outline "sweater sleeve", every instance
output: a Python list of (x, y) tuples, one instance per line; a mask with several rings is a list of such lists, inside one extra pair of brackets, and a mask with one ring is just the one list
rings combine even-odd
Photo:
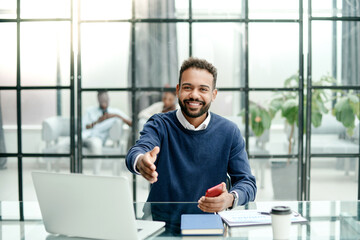
[(135, 145), (129, 150), (125, 160), (126, 160), (126, 165), (130, 172), (137, 174), (136, 173), (134, 167), (134, 163), (136, 159), (139, 154), (144, 154), (149, 151), (150, 151), (156, 146), (160, 147), (160, 152), (161, 150), (161, 138), (163, 126), (161, 123), (160, 117), (156, 115), (154, 115), (154, 116), (150, 118), (148, 122), (145, 124), (143, 129), (140, 133), (140, 139), (136, 141)]
[(231, 149), (228, 167), (228, 172), (231, 178), (232, 187), (230, 191), (237, 191), (239, 198), (238, 205), (244, 205), (250, 201), (254, 201), (256, 194), (257, 190), (255, 177), (252, 175), (251, 170), (249, 163), (247, 154), (245, 148), (245, 142), (238, 128), (236, 128), (234, 132)]

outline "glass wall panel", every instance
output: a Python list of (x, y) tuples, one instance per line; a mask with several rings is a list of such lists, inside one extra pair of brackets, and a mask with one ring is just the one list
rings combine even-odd
[(15, 0), (2, 0), (0, 3), (0, 19), (12, 19), (16, 18), (17, 1)]
[(310, 200), (334, 200), (353, 201), (357, 199), (358, 179), (358, 168), (359, 158), (311, 158), (311, 170), (310, 193)]
[(245, 84), (245, 51), (244, 47), (245, 47), (244, 29), (245, 25), (241, 23), (193, 23), (193, 56), (196, 57), (205, 59), (211, 63), (216, 67), (218, 72), (217, 87), (243, 87)]
[(317, 1), (312, 1), (312, 15), (315, 17), (358, 17), (360, 16), (360, 12), (359, 1), (355, 0), (340, 0), (336, 1), (330, 0), (315, 0)]
[(261, 0), (253, 0), (249, 2), (249, 18), (254, 19), (293, 19), (299, 17), (299, 1), (277, 0), (273, 1)]
[(26, 22), (21, 24), (21, 76), (21, 84), (24, 86), (59, 85), (70, 85), (70, 46), (71, 42), (70, 35), (70, 22)]
[(236, 19), (245, 17), (245, 0), (238, 1), (240, 0), (227, 0), (223, 1), (209, 0), (211, 1), (203, 0), (192, 0), (192, 13), (193, 18), (204, 19)]
[(100, 5), (99, 2), (95, 0), (82, 0), (80, 4), (80, 15), (82, 20), (103, 20), (126, 19), (130, 19), (132, 14), (132, 0), (124, 0), (120, 1), (116, 0), (103, 0)]
[(189, 24), (187, 23), (178, 23), (176, 27), (177, 31), (177, 44), (178, 64), (178, 71), (179, 73), (182, 64), (184, 60), (185, 60), (190, 56), (189, 53)]
[[(352, 91), (338, 91), (338, 93), (333, 93), (337, 90), (317, 90), (313, 92), (312, 115), (311, 146), (311, 153), (359, 153), (359, 121), (358, 117), (359, 107), (359, 94)], [(321, 101), (320, 96), (327, 95), (328, 101), (322, 100)], [(328, 112), (326, 113), (322, 112), (324, 108)]]
[(8, 157), (6, 158), (0, 158), (0, 201), (18, 201), (18, 169), (17, 158)]
[(123, 158), (109, 159), (110, 158), (104, 159), (106, 158), (87, 158), (83, 159), (83, 174), (88, 175), (114, 176), (123, 176), (129, 179), (129, 183), (132, 179), (132, 174), (127, 168), (125, 164), (125, 159)]
[(23, 170), (22, 174), (23, 178), (23, 191), (24, 201), (37, 201), (37, 199), (32, 179), (31, 172), (35, 171), (39, 172), (40, 171), (54, 172), (63, 173), (70, 173), (70, 158), (62, 157), (54, 158), (49, 158), (23, 158)]
[[(135, 30), (136, 34), (135, 40), (136, 56), (135, 67), (136, 83), (138, 87), (163, 87), (168, 86), (175, 87), (178, 82), (178, 77), (179, 67), (184, 59), (188, 57), (188, 48), (189, 44), (188, 25), (187, 23), (138, 23)], [(132, 79), (128, 79), (129, 83)]]
[(232, 121), (237, 124), (240, 129), (240, 130), (243, 135), (245, 134), (243, 129), (245, 128), (244, 125), (241, 114), (244, 108), (244, 95), (242, 92), (234, 91), (218, 91), (218, 93), (215, 100), (211, 103), (210, 111), (221, 116), (226, 118)]
[[(16, 36), (17, 28), (16, 23), (0, 23), (0, 30), (1, 34), (0, 43), (0, 86), (16, 86), (16, 56), (17, 52), (16, 47), (17, 40)], [(1, 14), (0, 17), (1, 19)]]
[(216, 98), (212, 103), (210, 109), (210, 111), (221, 116), (226, 118), (231, 121), (235, 123), (239, 128), (244, 138), (245, 134), (245, 125), (243, 120), (242, 113), (244, 110), (244, 95), (242, 92), (238, 92), (218, 91), (217, 97)]
[(360, 70), (358, 66), (360, 61), (360, 52), (359, 48), (360, 44), (360, 40), (359, 36), (360, 32), (360, 23), (348, 21), (345, 22), (317, 21), (312, 23), (312, 76), (313, 81), (318, 81), (322, 78), (330, 76), (334, 78), (332, 84), (341, 86), (344, 85), (359, 85)]
[[(19, 225), (15, 225), (11, 222), (9, 221), (7, 222), (3, 221), (5, 222), (1, 222), (0, 226), (1, 228), (0, 237), (3, 239), (21, 239), (22, 236), (21, 231), (24, 229)], [(19, 220), (19, 214), (16, 214), (12, 220), (15, 219)]]
[[(257, 198), (257, 200), (263, 199), (270, 200), (297, 200), (297, 181), (298, 177), (297, 175), (298, 163), (297, 159), (293, 159), (270, 159), (270, 171), (271, 181), (268, 181), (265, 180), (266, 185), (265, 185), (263, 190), (259, 191)], [(270, 182), (273, 184), (270, 187)]]
[[(104, 159), (98, 158), (100, 159), (83, 159), (83, 174), (87, 175), (91, 175), (110, 176), (117, 176), (124, 177), (128, 179), (131, 193), (131, 197), (133, 195), (132, 190), (133, 192), (133, 186), (132, 181), (133, 175), (127, 168), (125, 164), (125, 158), (108, 159)], [(147, 199), (143, 200), (145, 194), (147, 198), (147, 192), (141, 191), (141, 186), (137, 185), (137, 194), (141, 194), (141, 198), (137, 197), (137, 201), (141, 200), (145, 201)], [(140, 175), (136, 177), (141, 177)]]
[(188, 18), (189, 6), (189, 1), (177, 0), (162, 1), (154, 0), (135, 0), (135, 17), (138, 18)]
[[(333, 37), (333, 24), (336, 24), (336, 22), (326, 21), (313, 21), (312, 24), (312, 77), (313, 81), (317, 81), (321, 79), (321, 77), (327, 75), (332, 76), (334, 70), (336, 71), (341, 70), (341, 64), (337, 65), (337, 59), (332, 54), (338, 54), (336, 41), (335, 44), (332, 39)], [(339, 75), (335, 76), (336, 79)]]
[(16, 91), (10, 90), (0, 91), (0, 153), (14, 153), (18, 151), (17, 144), (17, 120), (16, 103), (17, 105), (16, 96)]
[[(66, 90), (23, 90), (21, 97), (21, 106), (22, 110), (21, 114), (22, 120), (22, 151), (29, 153), (70, 153), (70, 105), (62, 107), (64, 103), (70, 104), (68, 103), (70, 96), (70, 91)], [(64, 108), (67, 110), (62, 110)]]
[(255, 159), (251, 158), (249, 160), (253, 175), (255, 176), (257, 184), (257, 192), (256, 201), (272, 201), (293, 200), (297, 200), (297, 159), (289, 158), (291, 159)]
[(125, 92), (110, 92), (103, 94), (99, 98), (108, 98), (108, 107), (105, 112), (99, 107), (98, 96), (98, 92), (84, 92), (82, 95), (82, 109), (83, 113), (82, 120), (83, 121), (82, 128), (83, 154), (90, 155), (113, 155), (126, 154), (128, 147), (129, 139), (131, 135), (131, 127), (126, 123), (131, 123), (131, 106), (129, 93)]
[(297, 199), (296, 193), (297, 189), (297, 159), (289, 158), (291, 159), (257, 159), (251, 158), (249, 160), (253, 175), (255, 176), (257, 185), (257, 192), (256, 201), (270, 201), (293, 200)]
[[(250, 165), (257, 181), (258, 191), (257, 200), (263, 201), (276, 200), (296, 200), (296, 177), (292, 179), (291, 173), (289, 177), (287, 170), (295, 175), (297, 168), (297, 159), (254, 158), (252, 156), (290, 154), (298, 154), (297, 146), (298, 140), (298, 128), (295, 121), (288, 123), (286, 119), (282, 114), (282, 107), (290, 103), (294, 103), (292, 112), (284, 115), (290, 119), (297, 119), (297, 113), (298, 103), (296, 102), (297, 92), (287, 92), (255, 91), (249, 93), (249, 131), (248, 154), (250, 157)], [(282, 182), (282, 178), (290, 178), (288, 185)]]
[(94, 87), (100, 87), (104, 88), (109, 87), (126, 87), (130, 84), (128, 78), (129, 72), (129, 66), (128, 68), (130, 49), (130, 23), (83, 23), (81, 26), (81, 63), (82, 85), (83, 88)]
[(21, 0), (20, 3), (21, 14), (21, 18), (70, 18), (71, 14), (71, 0), (50, 0), (52, 1), (44, 0)]
[[(80, 73), (82, 88), (132, 88), (132, 73), (135, 72), (135, 106), (132, 106), (132, 91), (109, 91), (110, 107), (106, 113), (101, 112), (96, 91), (82, 91), (80, 97), (83, 121), (87, 118), (89, 109), (100, 112), (90, 123), (88, 129), (83, 125), (83, 155), (99, 155), (94, 158), (85, 158), (83, 162), (84, 173), (113, 176), (127, 176), (132, 188), (132, 175), (127, 169), (123, 159), (102, 158), (101, 155), (125, 155), (132, 142), (131, 126), (123, 122), (132, 120), (133, 110), (138, 127), (136, 137), (149, 117), (140, 117), (140, 111), (161, 100), (163, 92), (161, 88), (176, 88), (181, 63), (190, 55), (208, 60), (218, 69), (217, 88), (231, 88), (235, 91), (220, 91), (210, 110), (236, 123), (245, 138), (245, 94), (243, 90), (247, 70), (250, 88), (297, 88), (299, 84), (299, 21), (299, 3), (303, 4), (305, 17), (308, 1), (224, 0), (184, 0), (159, 1), (155, 0), (107, 0), (101, 1), (87, 0), (79, 2), (80, 28), (73, 28), (75, 38), (80, 33)], [(17, 49), (17, 23), (6, 19), (16, 19), (17, 0), (0, 0), (0, 33), (0, 87), (16, 86), (17, 74), (17, 50), (20, 54), (20, 74), (21, 86), (66, 86), (70, 85), (71, 43), (71, 21), (72, 3), (76, 14), (77, 1), (67, 0), (20, 0), (20, 47)], [(297, 176), (297, 159), (262, 159), (254, 156), (290, 154), (298, 154), (298, 91), (254, 91), (249, 92), (250, 105), (248, 150), (250, 164), (258, 185), (257, 200), (296, 200)], [(0, 89), (0, 153), (17, 153), (17, 114), (21, 114), (22, 126), (21, 151), (27, 153), (70, 153), (70, 90), (21, 90), (21, 108), (17, 110), (16, 90)], [(342, 19), (304, 22), (304, 39), (308, 39), (306, 28), (311, 24), (311, 60), (306, 58), (307, 45), (303, 42), (305, 67), (308, 61), (313, 86), (359, 86), (360, 24), (354, 20)], [(359, 92), (347, 90), (312, 90), (312, 101), (311, 154), (342, 153), (359, 154)], [(359, 158), (311, 158), (310, 200), (353, 200), (357, 198), (358, 170)], [(23, 160), (24, 200), (36, 200), (30, 174), (32, 170), (63, 172), (70, 172), (70, 157), (25, 158)], [(311, 5), (313, 17), (360, 17), (358, 0), (312, 0)], [(3, 156), (0, 160), (0, 200), (18, 200), (17, 158)], [(149, 183), (140, 176), (136, 176), (138, 201), (145, 201), (149, 191)], [(111, 122), (100, 137), (95, 136), (94, 130), (101, 131), (99, 120), (108, 114), (117, 114), (125, 117), (126, 121), (117, 121), (117, 116), (110, 117)], [(249, 17), (247, 46), (245, 42), (245, 16)], [(130, 20), (135, 16), (135, 36), (132, 40)], [(44, 18), (68, 18), (64, 20), (50, 22)], [(239, 19), (236, 23), (218, 21), (221, 19)], [(173, 18), (188, 22), (174, 23)], [(189, 25), (189, 13), (194, 21)], [(142, 19), (153, 19), (149, 23)], [(273, 19), (292, 21), (274, 21)]]
[(298, 142), (298, 127), (297, 123), (298, 113), (298, 96), (297, 92), (290, 91), (284, 92), (262, 92), (250, 92), (249, 99), (250, 99), (249, 112), (250, 134), (249, 153), (253, 155), (285, 154), (297, 154), (298, 152), (297, 146)]
[(249, 23), (249, 85), (252, 87), (284, 87), (284, 81), (293, 75), (298, 73), (299, 67), (299, 25), (296, 23)]

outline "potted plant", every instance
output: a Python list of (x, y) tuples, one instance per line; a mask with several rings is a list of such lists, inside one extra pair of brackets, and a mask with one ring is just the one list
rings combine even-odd
[[(271, 118), (274, 118), (277, 113), (281, 111), (281, 116), (285, 118), (286, 126), (289, 130), (287, 135), (288, 147), (288, 154), (292, 154), (296, 145), (297, 134), (295, 134), (296, 127), (298, 127), (299, 111), (299, 99), (298, 92), (292, 91), (288, 91), (275, 94), (273, 99), (270, 102), (269, 111)], [(274, 192), (274, 197), (277, 199), (285, 199), (287, 200), (296, 199), (297, 195), (297, 164), (289, 158), (290, 159), (284, 160), (279, 159), (271, 161), (272, 180)], [(315, 127), (319, 127), (321, 124), (323, 114), (325, 114), (329, 111), (326, 107), (326, 103), (332, 99), (325, 90), (320, 89), (312, 91), (312, 101), (311, 124)], [(284, 88), (294, 88), (299, 86), (299, 74), (294, 74), (284, 81)], [(322, 86), (329, 85), (335, 81), (331, 76), (323, 76), (320, 80), (313, 83), (313, 85)], [(306, 111), (304, 111), (304, 130), (306, 126)], [(304, 98), (304, 106), (306, 106), (307, 97), (305, 93)]]
[[(270, 115), (269, 110), (265, 108), (261, 105), (260, 104), (250, 100), (249, 105), (249, 118), (250, 134), (251, 136), (255, 136), (256, 140), (256, 147), (254, 148), (250, 148), (250, 152), (257, 154), (267, 154), (267, 151), (265, 149), (265, 145), (269, 140), (269, 130), (271, 125), (271, 121), (272, 119)], [(245, 110), (242, 110), (239, 115), (243, 117), (246, 116), (245, 115)], [(243, 118), (243, 124), (246, 120)]]
[[(290, 131), (288, 135), (288, 154), (293, 153), (293, 149), (295, 145), (296, 140), (295, 135), (295, 129), (298, 124), (298, 107), (299, 97), (297, 92), (288, 91), (290, 92), (283, 92), (275, 95), (273, 99), (271, 100), (269, 109), (271, 118), (274, 118), (277, 112), (281, 111), (281, 116), (285, 118), (286, 124), (290, 127)], [(322, 89), (312, 91), (312, 101), (311, 124), (315, 127), (319, 127), (321, 124), (323, 114), (326, 114), (330, 110), (324, 105), (332, 99), (326, 91)], [(298, 87), (299, 79), (299, 74), (295, 74), (285, 80), (284, 85), (285, 88), (291, 88)], [(334, 78), (327, 76), (322, 76), (319, 81), (313, 82), (313, 86), (321, 86), (328, 85), (334, 82)], [(304, 130), (306, 127), (306, 111), (304, 111)], [(304, 108), (306, 105), (307, 97), (305, 93), (304, 98)], [(288, 158), (288, 163), (290, 160)]]
[[(249, 123), (253, 134), (258, 138), (262, 136), (266, 130), (270, 129), (271, 123), (276, 114), (280, 112), (281, 116), (285, 119), (287, 130), (288, 154), (292, 154), (296, 145), (297, 136), (296, 131), (298, 124), (299, 100), (297, 91), (285, 91), (287, 92), (276, 93), (270, 101), (268, 109), (255, 102), (250, 102), (249, 108), (250, 116)], [(289, 158), (282, 160), (280, 159), (271, 161), (272, 179), (274, 191), (274, 197), (277, 199), (296, 199), (297, 173), (297, 163)], [(349, 92), (338, 91), (340, 94), (334, 107), (332, 112), (336, 119), (342, 123), (347, 130), (348, 135), (352, 136), (355, 126), (355, 118), (360, 119), (360, 105), (359, 96), (351, 91)], [(326, 103), (334, 99), (331, 91), (322, 89), (317, 89), (312, 91), (312, 97), (311, 126), (316, 127), (321, 126), (323, 115), (328, 114), (329, 110)], [(317, 81), (312, 82), (314, 86), (327, 86), (331, 85), (336, 81), (332, 76), (324, 75)], [(297, 88), (299, 85), (299, 74), (294, 74), (285, 80), (284, 85), (285, 88)], [(304, 117), (303, 126), (306, 130), (306, 110), (304, 110)], [(304, 109), (306, 106), (307, 96), (305, 91), (304, 100)]]

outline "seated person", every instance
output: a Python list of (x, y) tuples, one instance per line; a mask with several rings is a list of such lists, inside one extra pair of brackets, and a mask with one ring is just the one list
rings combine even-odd
[[(255, 178), (251, 172), (243, 138), (238, 127), (231, 121), (209, 111), (210, 106), (217, 96), (216, 82), (217, 72), (216, 68), (205, 60), (194, 58), (189, 58), (181, 66), (176, 92), (180, 109), (152, 116), (145, 125), (139, 140), (129, 151), (126, 157), (126, 166), (132, 173), (139, 174), (151, 183), (150, 191), (147, 202), (198, 202), (198, 207), (204, 212), (216, 212), (239, 205), (243, 205), (250, 201), (254, 201), (257, 189)], [(222, 182), (222, 191), (220, 195), (212, 197), (204, 196), (207, 189)], [(232, 188), (228, 191), (225, 184), (228, 173), (231, 178)]]
[[(109, 96), (107, 91), (98, 91), (98, 98), (99, 106), (94, 106), (87, 109), (82, 121), (82, 133), (83, 145), (89, 149), (90, 154), (97, 155), (102, 155), (102, 146), (105, 145), (107, 139), (109, 135), (109, 131), (117, 119), (119, 119), (131, 127), (132, 122), (126, 114), (121, 111), (121, 110), (109, 107)], [(100, 171), (101, 167), (101, 160), (95, 160), (94, 174), (96, 174)]]
[(176, 93), (174, 92), (164, 92), (162, 96), (162, 100), (161, 102), (157, 102), (146, 108), (141, 111), (138, 115), (139, 119), (148, 119), (155, 114), (168, 112), (174, 110), (178, 108), (176, 104)]

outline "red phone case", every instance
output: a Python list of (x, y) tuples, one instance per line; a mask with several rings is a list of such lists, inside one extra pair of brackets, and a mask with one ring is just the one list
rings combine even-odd
[(221, 183), (207, 190), (205, 196), (208, 197), (214, 197), (219, 196), (222, 192), (222, 190), (223, 188)]

